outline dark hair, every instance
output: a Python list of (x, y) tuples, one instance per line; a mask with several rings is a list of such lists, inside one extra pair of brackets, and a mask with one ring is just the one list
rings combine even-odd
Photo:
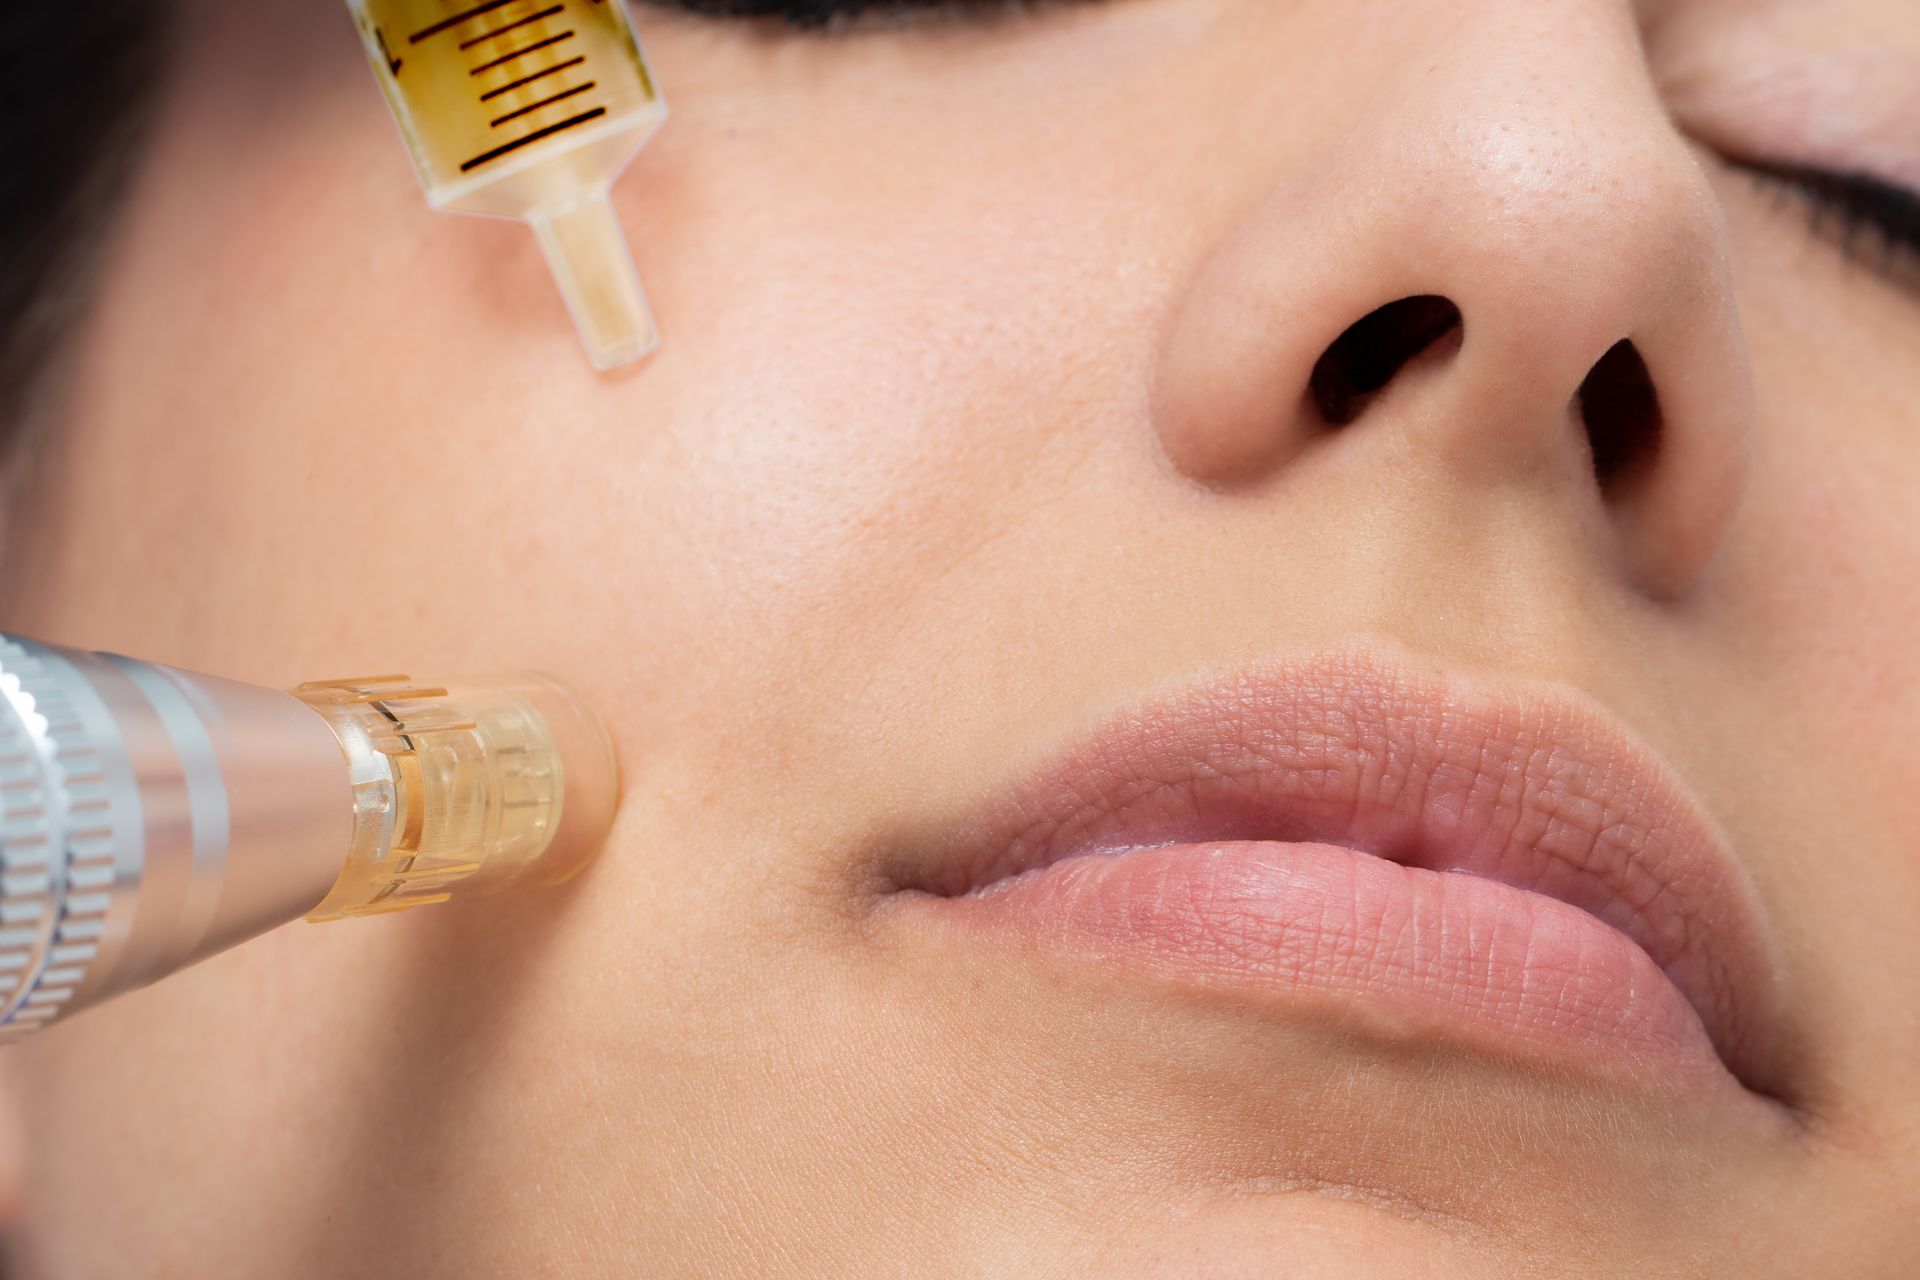
[(11, 1), (0, 5), (0, 167), (0, 447), (10, 438), (62, 331), (82, 309), (91, 251), (108, 225), (141, 136), (163, 60), (168, 0), (92, 0), (84, 5)]

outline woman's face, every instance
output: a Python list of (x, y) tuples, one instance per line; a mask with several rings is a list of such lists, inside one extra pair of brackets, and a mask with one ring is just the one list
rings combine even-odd
[(15, 1050), (25, 1250), (50, 1275), (102, 1274), (133, 1257), (189, 1274), (1001, 1275), (1902, 1275), (1920, 1258), (1920, 857), (1920, 521), (1920, 252), (1886, 235), (1736, 163), (1801, 166), (1920, 187), (1920, 12), (1905, 0), (1378, 0), (1114, 0), (819, 35), (639, 4), (633, 18), (674, 114), (616, 189), (665, 344), (631, 372), (593, 374), (524, 227), (429, 213), (339, 6), (207, 2), (185, 14), (182, 49), (10, 547), (7, 629), (267, 683), (379, 670), (551, 669), (589, 690), (615, 733), (626, 791), (613, 838), (583, 878), (545, 896), (276, 933)]

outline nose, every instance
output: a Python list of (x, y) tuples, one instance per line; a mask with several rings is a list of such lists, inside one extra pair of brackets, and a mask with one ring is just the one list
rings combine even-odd
[(1370, 466), (1435, 474), (1469, 511), (1479, 495), (1524, 493), (1564, 537), (1600, 537), (1596, 552), (1654, 596), (1685, 593), (1720, 544), (1743, 487), (1753, 408), (1745, 347), (1731, 288), (1722, 215), (1701, 168), (1665, 117), (1643, 66), (1629, 8), (1622, 0), (1492, 1), (1464, 8), (1435, 1), (1429, 23), (1401, 23), (1397, 39), (1375, 41), (1352, 79), (1371, 88), (1319, 113), (1331, 121), (1309, 153), (1271, 164), (1244, 146), (1247, 171), (1265, 173), (1238, 215), (1211, 239), (1172, 312), (1155, 365), (1153, 418), (1166, 459), (1189, 479), (1220, 490), (1256, 485), (1319, 451), (1324, 466)]

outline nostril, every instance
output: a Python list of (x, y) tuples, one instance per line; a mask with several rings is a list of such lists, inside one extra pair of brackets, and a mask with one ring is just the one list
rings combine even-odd
[(1463, 325), (1459, 307), (1444, 297), (1424, 295), (1404, 298), (1376, 309), (1346, 329), (1319, 358), (1310, 377), (1309, 393), (1322, 419), (1331, 426), (1345, 426), (1357, 419), (1373, 396), (1385, 388), (1407, 364)]
[(1661, 411), (1651, 374), (1633, 342), (1623, 339), (1607, 351), (1589, 372), (1578, 391), (1576, 405), (1588, 439), (1594, 472), (1603, 492), (1613, 489), (1625, 474), (1653, 455), (1661, 430)]

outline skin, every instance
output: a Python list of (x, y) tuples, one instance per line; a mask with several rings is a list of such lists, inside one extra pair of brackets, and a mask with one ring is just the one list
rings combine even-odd
[[(1920, 263), (1844, 253), (1723, 155), (1811, 159), (1920, 182), (1920, 138), (1893, 98), (1920, 80), (1920, 13), (1904, 0), (1482, 0), (1121, 1), (823, 39), (641, 7), (635, 20), (674, 113), (616, 193), (666, 344), (635, 371), (593, 375), (524, 228), (428, 212), (337, 5), (200, 4), (41, 448), (23, 458), (0, 626), (275, 685), (356, 671), (550, 669), (589, 689), (613, 728), (627, 789), (613, 838), (579, 881), (537, 898), (275, 933), (7, 1052), (9, 1240), (23, 1275), (185, 1275), (1888, 1276), (1920, 1265), (1920, 858), (1920, 656)], [(1279, 1014), (905, 928), (867, 874), (881, 850), (942, 825), (1122, 707), (1250, 661), (1356, 646), (1414, 664), (1581, 697), (1669, 761), (1738, 851), (1776, 955), (1791, 1079), (1771, 1110), (1694, 1106), (1682, 1084), (1394, 1033), (1310, 1003)], [(1303, 395), (1312, 365), (1341, 330), (1388, 301), (1423, 292), (1453, 299), (1466, 326), (1336, 433)], [(1652, 462), (1603, 493), (1568, 405), (1593, 362), (1630, 336), (1652, 372), (1666, 422)], [(1767, 115), (1742, 75), (1800, 75), (1803, 108)]]

